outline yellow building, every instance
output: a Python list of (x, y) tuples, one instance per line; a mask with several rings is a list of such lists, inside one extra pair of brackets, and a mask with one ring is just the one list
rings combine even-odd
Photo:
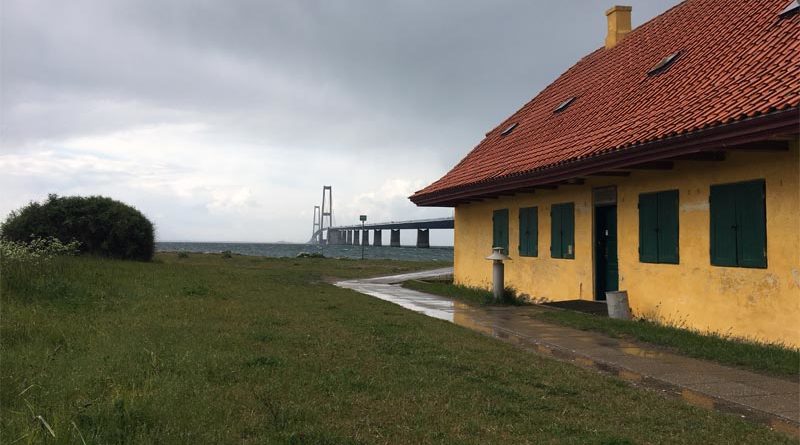
[(496, 128), (444, 177), (410, 197), (418, 205), (455, 207), (455, 280), (461, 284), (490, 288), (491, 264), (483, 258), (496, 246), (505, 248), (512, 259), (506, 262), (506, 283), (535, 300), (604, 300), (606, 291), (627, 290), (634, 314), (695, 329), (800, 346), (800, 45), (800, 14), (780, 0), (753, 2), (742, 0), (688, 0), (636, 29), (630, 31), (630, 7), (614, 7), (607, 11), (609, 30), (605, 46), (587, 56)]

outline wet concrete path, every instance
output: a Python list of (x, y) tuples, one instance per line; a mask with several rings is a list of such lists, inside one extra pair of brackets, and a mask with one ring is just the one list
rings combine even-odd
[(442, 297), (404, 288), (398, 284), (408, 280), (450, 276), (453, 268), (444, 268), (425, 272), (338, 282), (337, 286), (347, 288), (391, 302), (426, 315), (454, 323), (515, 344), (525, 349), (623, 378), (633, 384), (649, 387), (680, 398), (694, 405), (736, 414), (754, 421), (765, 423), (776, 429), (800, 436), (800, 384), (797, 380), (778, 378), (674, 354), (656, 346), (608, 337), (602, 334), (574, 329), (540, 321), (532, 316), (537, 312), (552, 310), (536, 306), (512, 307), (476, 307)]

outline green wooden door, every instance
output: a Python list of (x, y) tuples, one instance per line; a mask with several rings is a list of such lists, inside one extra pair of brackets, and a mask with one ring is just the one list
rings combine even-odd
[(595, 208), (595, 266), (596, 270), (595, 291), (595, 298), (598, 300), (605, 300), (605, 292), (618, 290), (619, 275), (618, 270), (617, 245), (617, 206), (603, 206)]

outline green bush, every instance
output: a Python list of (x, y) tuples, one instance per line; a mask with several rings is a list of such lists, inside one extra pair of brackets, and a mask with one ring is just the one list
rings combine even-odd
[(43, 238), (55, 238), (64, 243), (75, 241), (79, 242), (81, 253), (113, 258), (149, 261), (154, 254), (154, 228), (152, 223), (138, 210), (121, 202), (105, 197), (98, 196), (84, 197), (60, 197), (56, 195), (50, 195), (44, 203), (33, 202), (11, 214), (0, 226), (0, 238), (9, 241), (26, 243)]
[(13, 261), (26, 264), (47, 261), (57, 256), (70, 256), (79, 253), (79, 242), (75, 241), (64, 243), (55, 238), (38, 238), (27, 243), (11, 241), (0, 239), (0, 258), (4, 261)]
[(305, 252), (301, 252), (296, 255), (296, 258), (324, 258), (326, 257), (322, 254), (317, 252), (311, 253)]
[(78, 254), (79, 243), (75, 241), (64, 243), (55, 238), (39, 238), (26, 243), (0, 239), (0, 261), (2, 272), (0, 276), (0, 295), (9, 291), (22, 295), (33, 296), (48, 299), (61, 299), (68, 298), (73, 295), (76, 288), (71, 281), (63, 279), (65, 264), (61, 259)]

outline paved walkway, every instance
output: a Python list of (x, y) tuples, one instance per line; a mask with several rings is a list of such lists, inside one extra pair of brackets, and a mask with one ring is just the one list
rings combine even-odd
[(513, 343), (525, 349), (575, 363), (580, 366), (616, 375), (635, 384), (650, 387), (681, 398), (694, 405), (737, 414), (795, 435), (800, 435), (800, 382), (763, 375), (706, 361), (673, 354), (655, 346), (613, 338), (597, 333), (582, 331), (536, 320), (532, 315), (545, 309), (537, 306), (519, 307), (475, 307), (441, 297), (400, 287), (398, 283), (412, 279), (442, 277), (452, 274), (452, 267), (430, 271), (385, 277), (337, 282), (336, 285), (392, 302), (409, 309), (458, 324)]

